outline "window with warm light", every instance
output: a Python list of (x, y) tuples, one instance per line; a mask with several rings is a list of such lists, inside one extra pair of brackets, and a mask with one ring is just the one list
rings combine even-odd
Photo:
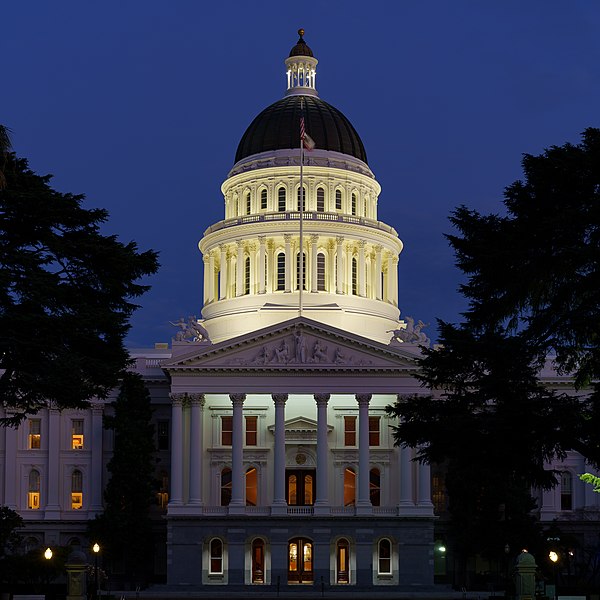
[(28, 479), (28, 509), (34, 510), (38, 510), (40, 507), (40, 473), (34, 469), (30, 471)]
[(344, 506), (354, 506), (356, 501), (356, 474), (354, 470), (350, 468), (346, 468), (344, 472)]
[(78, 510), (82, 508), (83, 502), (83, 495), (82, 491), (83, 483), (83, 479), (81, 471), (77, 470), (74, 470), (71, 477), (71, 508), (74, 510)]
[(160, 509), (166, 509), (168, 504), (169, 498), (168, 489), (169, 491), (169, 477), (167, 471), (162, 471), (160, 475), (160, 487), (157, 493), (157, 503)]
[(356, 428), (357, 416), (344, 416), (344, 446), (356, 446)]
[(256, 506), (258, 502), (258, 475), (257, 470), (254, 466), (246, 470), (246, 506)]
[(84, 421), (81, 419), (73, 419), (71, 422), (71, 426), (72, 432), (71, 436), (72, 440), (71, 441), (73, 450), (84, 450)]
[(28, 449), (41, 449), (41, 419), (29, 419), (28, 424), (29, 428), (28, 441)]
[(245, 440), (246, 446), (257, 446), (258, 428), (258, 416), (245, 416), (245, 423), (246, 427), (245, 436)]
[(380, 446), (380, 416), (370, 416), (368, 420), (369, 422), (369, 446)]
[(233, 417), (232, 416), (221, 416), (221, 446), (232, 446)]

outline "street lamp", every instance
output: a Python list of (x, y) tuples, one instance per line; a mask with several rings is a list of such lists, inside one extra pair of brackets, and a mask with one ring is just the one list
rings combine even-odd
[(549, 558), (553, 565), (554, 585), (554, 598), (557, 599), (557, 572), (556, 568), (559, 557), (556, 551), (551, 550), (548, 555)]
[[(44, 556), (47, 561), (49, 561), (52, 559), (53, 553), (50, 547), (47, 547), (44, 553)], [(47, 589), (46, 598), (50, 598), (50, 576), (48, 571), (47, 570), (46, 583), (47, 585)]]
[(94, 600), (97, 600), (98, 594), (98, 556), (100, 549), (99, 543), (94, 543), (92, 549), (94, 553), (95, 564), (94, 565)]

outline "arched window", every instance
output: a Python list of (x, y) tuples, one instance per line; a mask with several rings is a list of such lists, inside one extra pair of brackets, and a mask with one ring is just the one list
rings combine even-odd
[(314, 505), (314, 481), (312, 473), (306, 473), (303, 478), (304, 482), (304, 506)]
[(29, 474), (28, 483), (28, 508), (34, 510), (38, 510), (40, 507), (40, 475), (38, 471), (34, 469), (32, 469)]
[(162, 509), (166, 509), (168, 504), (169, 496), (169, 477), (167, 471), (162, 471), (160, 475), (160, 487), (157, 493), (157, 500), (158, 506)]
[(250, 294), (250, 258), (246, 256), (244, 267), (245, 267), (244, 274), (244, 294), (246, 295)]
[(337, 543), (337, 584), (349, 584), (349, 562), (350, 546), (347, 539), (342, 538)]
[(245, 198), (246, 210), (246, 214), (251, 214), (251, 196), (250, 192), (247, 192)]
[[(306, 255), (303, 251), (302, 256), (302, 289), (306, 291)], [(299, 289), (300, 287), (300, 253), (298, 253), (296, 257), (296, 288)]]
[(352, 193), (351, 200), (351, 214), (356, 216), (357, 212), (357, 195), (354, 193)]
[(563, 472), (561, 475), (561, 491), (560, 489), (561, 496), (560, 498), (561, 510), (572, 510), (573, 505), (572, 498), (572, 474), (569, 472)]
[(262, 211), (267, 209), (267, 190), (263, 188), (261, 191), (260, 201), (260, 205)]
[(82, 497), (83, 479), (82, 472), (78, 470), (73, 470), (71, 478), (71, 508), (74, 510), (78, 510), (82, 508)]
[(277, 288), (276, 286), (277, 291), (281, 291), (285, 290), (285, 254), (281, 251), (277, 256)]
[(28, 536), (24, 541), (24, 549), (25, 553), (28, 553), (40, 547), (40, 543), (39, 539), (33, 536)]
[(320, 212), (324, 212), (325, 210), (325, 192), (324, 188), (319, 187), (317, 190), (317, 211)]
[(246, 506), (256, 506), (258, 497), (258, 478), (257, 469), (254, 467), (249, 467), (246, 472)]
[(223, 574), (223, 542), (219, 538), (215, 538), (210, 541), (209, 548), (210, 558), (209, 565), (209, 574)]
[(381, 500), (381, 478), (379, 469), (375, 468), (372, 468), (369, 473), (370, 489), (370, 498), (372, 506), (380, 506)]
[(256, 583), (260, 584), (264, 583), (265, 559), (265, 544), (263, 540), (259, 538), (253, 540), (252, 545), (252, 583)]
[(306, 187), (304, 186), (298, 188), (297, 197), (297, 210), (300, 211), (306, 211)]
[(378, 546), (378, 575), (392, 575), (391, 549), (391, 543), (389, 539), (384, 538), (379, 541)]
[(354, 506), (356, 499), (356, 474), (354, 470), (350, 468), (346, 468), (344, 472), (344, 506)]
[(317, 291), (326, 291), (326, 256), (322, 253), (317, 253)]
[(278, 190), (278, 211), (281, 212), (285, 212), (286, 210), (286, 191), (285, 187), (280, 187)]
[(232, 493), (232, 472), (231, 468), (226, 467), (221, 470), (221, 506), (229, 506), (231, 501)]
[(342, 210), (342, 194), (341, 190), (337, 189), (335, 193), (335, 206), (336, 210)]
[(353, 295), (357, 295), (357, 260), (356, 258), (352, 258), (351, 269), (352, 267), (352, 293)]

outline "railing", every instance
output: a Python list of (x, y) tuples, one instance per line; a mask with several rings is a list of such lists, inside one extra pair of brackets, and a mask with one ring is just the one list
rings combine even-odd
[(287, 514), (290, 515), (310, 515), (314, 514), (314, 510), (313, 507), (292, 507), (288, 506), (287, 509)]
[(395, 507), (373, 507), (373, 514), (382, 515), (396, 516), (398, 513), (398, 509)]
[(354, 515), (355, 513), (355, 507), (352, 506), (348, 507), (341, 507), (337, 506), (335, 507), (331, 507), (330, 512), (333, 515)]
[[(310, 516), (314, 514), (314, 506), (286, 506), (286, 514), (289, 516)], [(343, 516), (352, 516), (357, 512), (354, 506), (345, 507), (339, 506), (330, 506), (329, 513), (332, 517)], [(271, 507), (267, 506), (245, 506), (245, 514), (251, 516), (271, 516)], [(201, 509), (202, 514), (209, 515), (227, 515), (229, 512), (229, 508), (220, 506), (203, 506)], [(397, 507), (373, 507), (373, 515), (382, 516), (388, 516), (392, 517), (397, 515)]]

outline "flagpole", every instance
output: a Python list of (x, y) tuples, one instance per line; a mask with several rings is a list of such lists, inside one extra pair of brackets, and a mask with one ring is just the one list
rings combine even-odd
[[(305, 132), (301, 132), (300, 139), (300, 196), (299, 219), (299, 244), (300, 248), (299, 255), (299, 316), (302, 317), (302, 295), (304, 284), (304, 264), (303, 241), (303, 220), (304, 204), (305, 200), (304, 196), (303, 177), (304, 142), (303, 133)], [(301, 118), (303, 121), (304, 115), (304, 105), (303, 98), (301, 98)]]

